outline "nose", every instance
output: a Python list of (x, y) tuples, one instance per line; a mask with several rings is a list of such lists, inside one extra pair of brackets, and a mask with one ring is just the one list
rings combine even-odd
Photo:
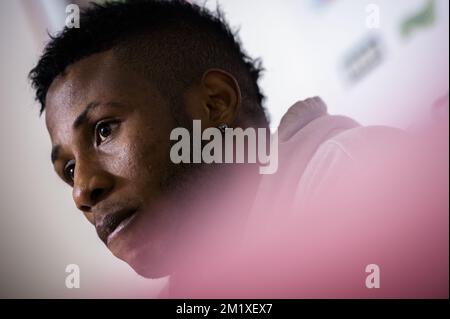
[(73, 194), (73, 198), (77, 208), (86, 213), (91, 212), (93, 207), (107, 197), (111, 192), (113, 190), (114, 184), (113, 176), (97, 165), (94, 165), (90, 163), (84, 163), (77, 161), (75, 168)]

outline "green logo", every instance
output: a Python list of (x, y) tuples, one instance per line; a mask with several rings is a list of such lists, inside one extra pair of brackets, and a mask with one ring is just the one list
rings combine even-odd
[(410, 36), (417, 29), (429, 27), (434, 24), (435, 20), (435, 0), (429, 0), (422, 9), (421, 9), (416, 13), (404, 20), (401, 25), (401, 33), (402, 37), (406, 38)]

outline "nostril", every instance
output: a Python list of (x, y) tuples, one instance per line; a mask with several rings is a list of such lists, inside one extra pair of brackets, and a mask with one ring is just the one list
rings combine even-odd
[(82, 205), (78, 208), (82, 211), (86, 213), (89, 212), (90, 212), (90, 207), (85, 205)]

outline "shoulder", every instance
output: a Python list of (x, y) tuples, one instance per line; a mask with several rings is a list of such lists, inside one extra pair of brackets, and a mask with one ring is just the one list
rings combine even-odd
[(297, 207), (299, 203), (307, 203), (328, 193), (335, 189), (350, 188), (357, 179), (360, 183), (362, 178), (368, 178), (381, 168), (394, 163), (399, 156), (404, 156), (410, 142), (409, 135), (404, 131), (395, 128), (383, 126), (366, 126), (353, 128), (342, 132), (323, 142), (317, 149), (307, 165), (297, 185), (295, 199)]

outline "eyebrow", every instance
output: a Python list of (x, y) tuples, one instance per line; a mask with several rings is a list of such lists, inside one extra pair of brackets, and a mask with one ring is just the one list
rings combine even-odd
[(72, 129), (76, 129), (82, 125), (86, 120), (90, 111), (91, 111), (100, 105), (100, 103), (98, 102), (92, 102), (88, 104), (83, 112), (77, 116), (77, 117), (73, 123), (72, 127), (74, 128)]
[(88, 117), (89, 113), (90, 112), (97, 107), (102, 105), (110, 107), (120, 107), (124, 105), (118, 102), (111, 101), (111, 102), (102, 103), (98, 102), (92, 102), (88, 104), (83, 112), (78, 115), (73, 124), (73, 129), (77, 129), (79, 127), (85, 122)]
[[(90, 112), (94, 109), (101, 105), (102, 105), (110, 107), (120, 107), (124, 105), (118, 102), (109, 102), (105, 103), (95, 102), (90, 102), (86, 107), (83, 112), (80, 113), (76, 118), (71, 127), (75, 130), (81, 126), (87, 119)], [(59, 154), (61, 150), (61, 145), (55, 145), (52, 147), (51, 154), (51, 162), (54, 164), (57, 159), (59, 158)]]
[(51, 156), (51, 160), (53, 164), (57, 159), (59, 156), (59, 154), (61, 146), (60, 145), (56, 145), (52, 147)]

